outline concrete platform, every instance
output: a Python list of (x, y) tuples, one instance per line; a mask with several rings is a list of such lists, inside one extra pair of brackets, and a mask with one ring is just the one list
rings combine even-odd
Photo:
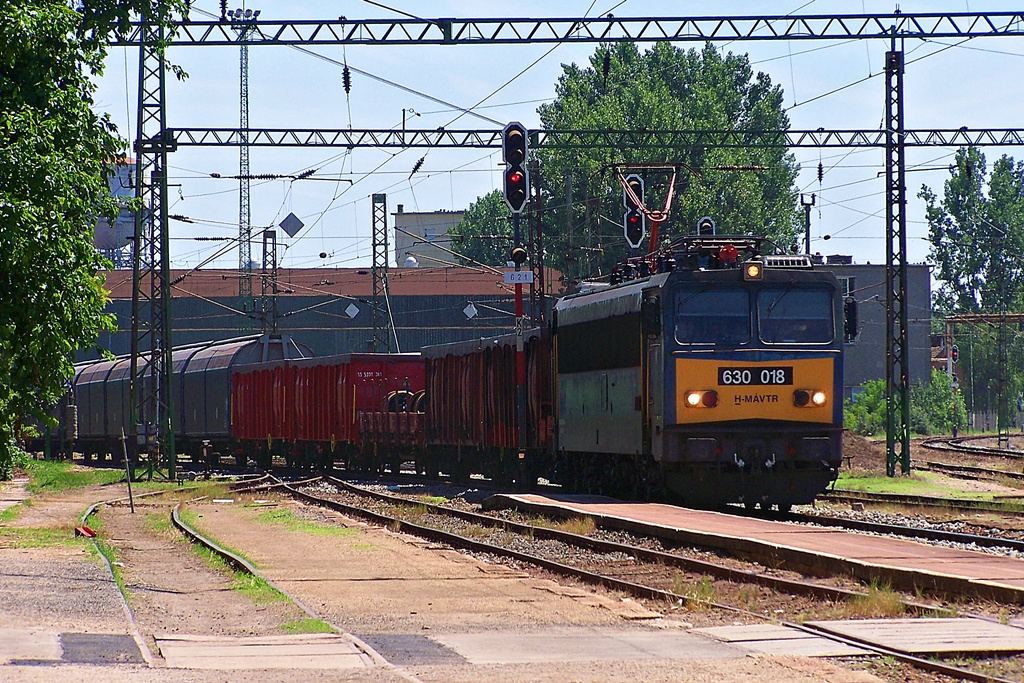
[(906, 539), (866, 535), (837, 529), (742, 517), (718, 512), (690, 509), (661, 504), (633, 503), (595, 496), (503, 494), (485, 501), (486, 508), (509, 507), (546, 514), (574, 514), (590, 516), (601, 526), (653, 534), (683, 543), (719, 549), (738, 554), (756, 554), (795, 569), (824, 574), (847, 573), (866, 581), (880, 581), (902, 590), (930, 589), (958, 595), (971, 595), (1024, 605), (1024, 560), (974, 551), (935, 546)]
[(222, 670), (259, 669), (355, 669), (374, 666), (373, 661), (357, 648), (350, 640), (339, 634), (311, 634), (253, 637), (201, 636), (170, 634), (158, 634), (155, 638), (168, 668)]
[(564, 662), (588, 662), (614, 660), (686, 659), (717, 659), (742, 657), (748, 654), (744, 649), (700, 635), (684, 631), (663, 631), (561, 628), (533, 632), (511, 631), (491, 631), (471, 633), (436, 634), (429, 637), (456, 652), (472, 664), (482, 665), (497, 664), (501, 665)]

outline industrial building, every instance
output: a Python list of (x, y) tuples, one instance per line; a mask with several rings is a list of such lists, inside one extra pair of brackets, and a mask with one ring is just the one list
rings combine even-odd
[[(388, 306), (393, 327), (392, 350), (416, 351), (425, 346), (509, 333), (514, 330), (514, 286), (504, 284), (502, 272), (464, 267), (390, 269)], [(277, 329), (308, 345), (320, 356), (366, 350), (373, 337), (372, 270), (318, 268), (278, 270)], [(238, 270), (171, 271), (170, 281), (181, 280), (172, 287), (172, 342), (175, 346), (239, 336), (246, 325), (256, 333), (273, 327), (272, 305), (264, 314), (258, 298), (255, 316), (246, 320), (239, 312)], [(130, 353), (132, 277), (130, 269), (107, 272), (106, 285), (111, 297), (107, 309), (117, 317), (117, 332), (102, 334), (98, 345), (117, 355)], [(263, 287), (260, 273), (254, 275), (252, 291), (258, 297)], [(545, 281), (558, 286), (558, 273), (551, 270)], [(94, 359), (98, 354), (95, 348), (78, 360)]]
[[(858, 303), (858, 333), (854, 341), (846, 345), (844, 379), (844, 398), (850, 398), (866, 381), (886, 378), (886, 293), (888, 281), (884, 264), (854, 264), (849, 256), (832, 255), (825, 258), (825, 268), (833, 272), (843, 287), (846, 295), (854, 298)], [(930, 267), (926, 264), (907, 264), (908, 343), (907, 362), (910, 372), (910, 385), (929, 381), (931, 366), (930, 331), (931, 315), (930, 282)]]

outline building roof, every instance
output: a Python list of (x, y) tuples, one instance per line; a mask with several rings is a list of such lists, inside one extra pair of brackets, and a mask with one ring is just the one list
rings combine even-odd
[[(389, 268), (390, 296), (422, 296), (441, 295), (464, 296), (508, 296), (514, 292), (513, 286), (503, 284), (503, 274), (463, 267), (417, 268)], [(373, 295), (372, 271), (368, 268), (350, 269), (313, 268), (309, 269), (279, 269), (278, 274), (278, 296), (311, 296), (340, 295), (356, 297), (368, 297)], [(172, 297), (199, 296), (209, 298), (229, 298), (238, 296), (238, 274), (236, 270), (213, 269), (195, 271), (171, 270)], [(130, 299), (132, 295), (132, 270), (114, 270), (106, 273), (106, 287), (111, 299)], [(549, 269), (545, 272), (547, 289), (558, 288), (559, 272)], [(257, 296), (261, 289), (260, 271), (253, 271), (252, 291)]]

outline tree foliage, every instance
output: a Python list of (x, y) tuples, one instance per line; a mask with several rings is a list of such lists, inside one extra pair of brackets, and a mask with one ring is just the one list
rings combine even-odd
[(950, 169), (950, 178), (945, 182), (941, 198), (924, 185), (918, 195), (925, 200), (932, 259), (936, 265), (935, 277), (942, 283), (935, 299), (937, 307), (944, 312), (961, 313), (992, 312), (1021, 310), (1024, 303), (1024, 225), (1024, 164), (1004, 155), (997, 160), (988, 176), (985, 156), (976, 148), (960, 148)]
[[(541, 160), (548, 252), (552, 264), (583, 276), (595, 275), (629, 254), (622, 230), (623, 213), (621, 184), (604, 166), (610, 163), (678, 162), (683, 170), (676, 184), (676, 198), (668, 221), (661, 230), (664, 237), (692, 233), (701, 216), (713, 217), (721, 233), (767, 235), (785, 247), (790, 244), (802, 225), (793, 186), (798, 168), (791, 154), (779, 148), (661, 150), (624, 148), (617, 149), (541, 150), (535, 155)], [(754, 74), (747, 55), (722, 54), (709, 44), (701, 50), (683, 50), (662, 42), (642, 54), (632, 42), (599, 45), (587, 67), (564, 65), (553, 102), (538, 108), (542, 124), (547, 129), (623, 130), (688, 129), (732, 129), (785, 130), (789, 128), (781, 90), (763, 73)], [(669, 175), (647, 171), (645, 204), (650, 208), (663, 209)], [(599, 207), (590, 226), (585, 225), (585, 198), (598, 197)], [(570, 183), (573, 201), (571, 210), (572, 232), (568, 232), (567, 189)], [(756, 167), (760, 170), (724, 170), (736, 166)]]
[[(985, 156), (976, 148), (961, 148), (957, 152), (940, 196), (924, 185), (918, 195), (925, 200), (932, 259), (940, 285), (933, 306), (940, 315), (980, 313), (1024, 312), (1024, 164), (1004, 155), (993, 164), (989, 174)], [(1008, 427), (1018, 397), (1024, 385), (1024, 346), (1018, 326), (986, 322), (974, 325), (957, 324), (953, 339), (960, 347), (960, 369), (964, 380), (962, 389), (972, 411), (1002, 412), (999, 422)], [(1000, 388), (1003, 393), (1003, 405), (999, 405)], [(1004, 354), (1000, 357), (1000, 339)]]
[[(966, 411), (963, 393), (954, 394), (951, 379), (946, 373), (933, 368), (929, 382), (915, 385), (910, 388), (910, 428), (912, 432), (923, 435), (951, 433), (955, 421), (959, 430), (966, 426)], [(844, 403), (844, 428), (865, 436), (872, 436), (885, 433), (886, 423), (885, 380), (871, 380), (864, 384), (861, 392)]]
[(103, 312), (105, 297), (98, 271), (104, 264), (91, 244), (98, 216), (117, 216), (118, 206), (107, 195), (107, 171), (126, 148), (109, 119), (93, 113), (93, 75), (101, 73), (108, 39), (115, 27), (124, 27), (136, 11), (153, 21), (167, 23), (171, 12), (185, 10), (185, 0), (152, 3), (147, 0), (84, 0), (73, 7), (65, 0), (6, 0), (0, 6), (0, 294), (0, 478), (10, 476), (18, 422), (26, 415), (42, 416), (57, 399), (72, 371), (73, 352), (96, 341), (99, 331), (113, 322)]
[[(495, 190), (481, 197), (466, 210), (461, 221), (449, 231), (452, 238), (452, 250), (466, 257), (465, 263), (476, 262), (494, 266), (505, 265), (508, 260), (513, 236), (513, 227), (509, 215), (509, 211), (501, 190)], [(522, 226), (522, 235), (526, 234), (525, 219)]]

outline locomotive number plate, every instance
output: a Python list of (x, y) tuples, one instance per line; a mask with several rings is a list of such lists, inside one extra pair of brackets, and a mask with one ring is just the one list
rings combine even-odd
[(793, 366), (775, 367), (758, 366), (760, 367), (718, 367), (718, 384), (734, 386), (769, 385), (793, 385)]

